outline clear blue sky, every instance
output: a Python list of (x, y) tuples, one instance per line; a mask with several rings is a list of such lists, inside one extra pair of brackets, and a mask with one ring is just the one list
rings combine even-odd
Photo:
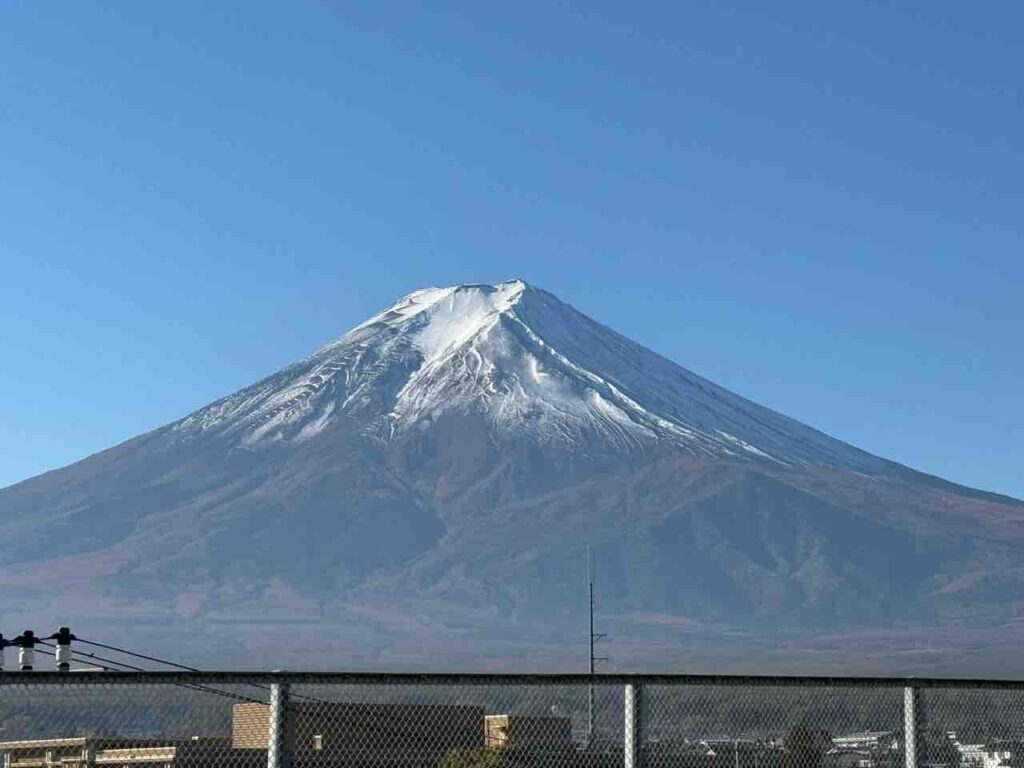
[(959, 482), (1024, 498), (1024, 3), (915, 2), (418, 3), (0, 2), (0, 486), (61, 465), (168, 422), (313, 350), (415, 287), (522, 277), (652, 348), (731, 389), (866, 449)]

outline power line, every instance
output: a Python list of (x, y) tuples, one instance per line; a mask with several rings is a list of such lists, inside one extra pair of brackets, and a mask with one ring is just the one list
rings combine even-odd
[[(90, 641), (77, 637), (78, 642), (92, 646), (102, 648), (119, 653), (172, 667), (189, 672), (202, 673), (202, 670), (167, 660), (96, 641)], [(75, 653), (83, 654), (89, 657), (107, 661), (111, 663), (119, 664), (123, 667), (135, 671), (150, 671), (140, 667), (104, 658), (95, 654), (77, 650)], [(269, 686), (251, 683), (244, 684), (264, 690), (269, 690)], [(245, 699), (251, 701), (257, 700)]]
[[(166, 665), (187, 671), (201, 673), (200, 670), (177, 663), (133, 651), (108, 644), (76, 638), (79, 642), (150, 661)], [(401, 726), (396, 727), (390, 720), (379, 716), (357, 711), (357, 716), (361, 717), (364, 725), (374, 726), (392, 733), (402, 734)], [(329, 706), (340, 703), (317, 697), (290, 692), (290, 698)], [(246, 685), (270, 692), (271, 687), (267, 685), (251, 682), (247, 682)], [(94, 654), (85, 654), (91, 657), (102, 659)], [(133, 669), (140, 669), (126, 665)], [(256, 701), (251, 699), (247, 701)], [(257, 703), (266, 703), (261, 701)]]
[[(75, 661), (93, 663), (107, 671), (134, 671), (145, 672), (149, 670), (84, 651), (72, 651)], [(195, 690), (250, 703), (265, 703), (260, 700), (203, 685), (186, 683), (172, 683), (179, 687)], [(39, 645), (44, 645), (50, 648), (56, 648), (52, 644), (42, 641), (37, 641)], [(48, 651), (39, 651), (50, 656), (55, 656), (55, 653)], [(115, 665), (121, 669), (115, 667), (105, 666), (109, 664)]]
[[(105, 671), (121, 671), (114, 668), (106, 666), (97, 662), (93, 662), (95, 666), (104, 670)], [(56, 657), (56, 653), (47, 650), (37, 649), (39, 653), (52, 657)], [(76, 661), (86, 661), (83, 659), (76, 659)], [(74, 654), (77, 652), (73, 652), (73, 656)]]
[[(143, 668), (100, 656), (96, 654), (83, 651), (72, 651), (73, 655), (88, 657), (88, 659), (115, 665), (123, 670), (136, 671), (148, 671)], [(52, 648), (56, 647), (52, 644), (44, 641), (37, 641), (38, 644)], [(107, 667), (109, 671), (117, 671), (115, 668)]]
[[(202, 670), (175, 662), (141, 653), (109, 644), (88, 640), (81, 638), (76, 638), (78, 642), (156, 663), (191, 672), (201, 673)], [(302, 694), (292, 693), (290, 697), (322, 704), (332, 704), (327, 700)], [(245, 685), (267, 691), (271, 690), (269, 686), (257, 683), (245, 683)], [(142, 671), (146, 670), (126, 664), (132, 670)], [(91, 654), (85, 654), (98, 659), (104, 658)]]
[[(76, 636), (74, 641), (92, 646), (201, 675), (203, 670), (116, 646), (96, 641), (85, 640)], [(76, 661), (95, 664), (105, 670), (115, 672), (127, 670), (141, 672), (153, 671), (141, 667), (86, 651), (71, 651)], [(171, 683), (179, 687), (208, 693), (240, 701), (267, 705), (266, 701), (260, 700), (199, 684), (181, 683)], [(356, 715), (362, 720), (364, 725), (375, 727), (394, 734), (403, 734), (402, 726), (397, 727), (389, 718), (364, 712), (359, 712), (357, 707)], [(290, 698), (331, 706), (342, 703), (292, 692)], [(247, 681), (244, 685), (267, 691), (272, 690), (270, 686)], [(57, 649), (53, 644), (42, 640), (36, 640), (37, 644), (44, 645), (52, 649)], [(40, 650), (46, 655), (55, 656), (52, 652)], [(113, 667), (105, 665), (117, 665)]]
[[(126, 655), (190, 672), (201, 673), (202, 670), (175, 662), (122, 648), (104, 643), (77, 638), (79, 642)], [(249, 686), (269, 691), (270, 687), (262, 684), (254, 683), (244, 683)], [(302, 696), (292, 693), (293, 698), (308, 698), (314, 701), (320, 700)], [(124, 665), (139, 671), (147, 671), (140, 668), (129, 665)], [(95, 654), (86, 654), (90, 656), (95, 656)]]
[[(74, 650), (69, 652), (75, 661), (93, 664), (108, 672), (129, 671), (146, 672), (150, 670), (118, 660), (108, 658), (92, 652)], [(98, 647), (104, 648), (120, 653), (177, 668), (185, 671), (201, 673), (201, 670), (103, 643), (86, 640), (72, 636), (75, 641)], [(266, 703), (260, 700), (203, 685), (187, 683), (172, 683), (179, 687), (200, 691), (251, 703)], [(57, 659), (60, 647), (33, 636), (33, 647), (41, 653)], [(40, 645), (52, 649), (49, 651), (38, 649)], [(256, 687), (267, 689), (267, 687), (249, 683)]]
[(202, 672), (199, 669), (162, 659), (161, 659), (103, 643), (78, 638), (78, 642), (131, 656), (153, 662), (162, 664), (186, 671), (195, 672)]

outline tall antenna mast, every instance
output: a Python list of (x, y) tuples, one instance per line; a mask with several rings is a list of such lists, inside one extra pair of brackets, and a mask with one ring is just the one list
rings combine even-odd
[[(595, 633), (594, 622), (594, 592), (593, 569), (591, 561), (591, 549), (587, 547), (587, 576), (589, 616), (589, 674), (593, 677), (596, 671), (596, 667), (599, 662), (607, 661), (607, 657), (599, 657), (595, 655), (595, 645), (597, 641), (605, 638), (606, 634)], [(592, 744), (594, 729), (595, 692), (592, 680), (588, 687), (588, 699), (587, 722), (586, 743), (588, 747)]]

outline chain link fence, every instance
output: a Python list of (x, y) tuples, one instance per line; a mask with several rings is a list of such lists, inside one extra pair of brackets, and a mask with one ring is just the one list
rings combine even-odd
[(667, 676), (554, 676), (229, 673), (0, 672), (0, 752), (4, 768), (177, 768), (317, 768), (321, 766), (404, 766), (430, 768), (495, 768), (505, 766), (740, 768), (1024, 768), (1024, 684), (978, 681)]

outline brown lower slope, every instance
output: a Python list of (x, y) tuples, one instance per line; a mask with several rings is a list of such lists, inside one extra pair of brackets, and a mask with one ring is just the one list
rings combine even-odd
[(182, 444), (161, 431), (0, 492), (0, 589), (4, 622), (82, 626), (163, 639), (179, 629), (178, 650), (230, 642), (245, 627), (245, 642), (272, 650), (303, 626), (329, 633), (357, 659), (395, 659), (414, 650), (459, 650), (492, 660), (532, 652), (575, 657), (558, 639), (579, 634), (579, 608), (586, 548), (597, 560), (601, 616), (638, 661), (647, 653), (663, 659), (674, 644), (741, 655), (771, 637), (828, 637), (827, 647), (863, 651), (863, 638), (941, 636), (948, 655), (992, 644), (1017, 626), (1024, 569), (1024, 504), (927, 478), (902, 468), (876, 476), (822, 467), (793, 469), (766, 462), (705, 460), (677, 451), (573, 452), (527, 442), (497, 442), (480, 421), (465, 419), (436, 422), (428, 432), (395, 444), (363, 438), (357, 424), (345, 424), (309, 442), (249, 450), (225, 443)]

